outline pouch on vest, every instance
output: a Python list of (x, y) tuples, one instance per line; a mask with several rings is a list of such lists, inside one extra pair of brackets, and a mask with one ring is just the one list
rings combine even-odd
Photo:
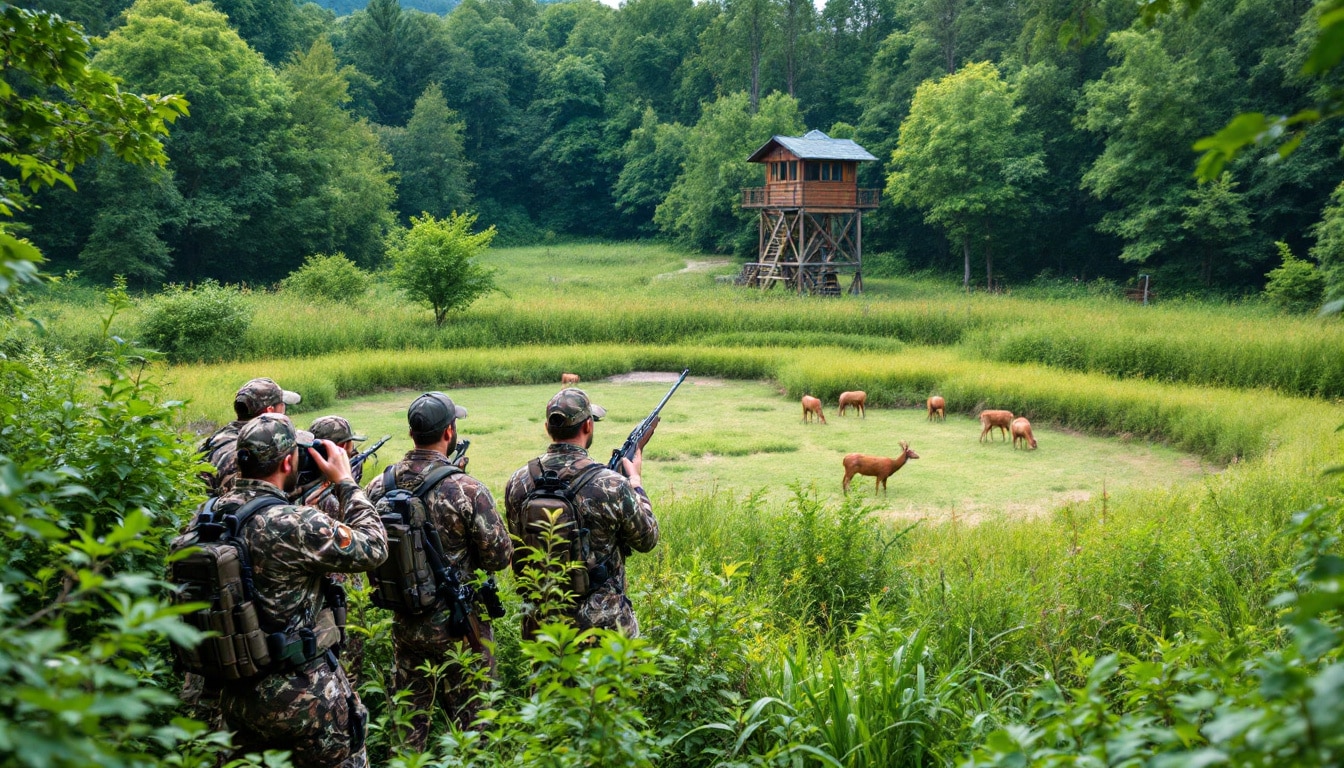
[(250, 563), (240, 536), (243, 528), (255, 514), (271, 507), (286, 505), (284, 500), (270, 496), (262, 496), (234, 509), (218, 510), (215, 497), (208, 500), (200, 512), (194, 527), (197, 534), (195, 550), (171, 564), (169, 580), (178, 587), (175, 600), (180, 603), (207, 603), (206, 607), (187, 614), (182, 618), (201, 632), (212, 633), (193, 648), (175, 645), (178, 658), (186, 670), (199, 674), (212, 683), (224, 683), (254, 676), (264, 671), (273, 661), (257, 612)]
[(508, 521), (511, 533), (522, 541), (513, 558), (513, 568), (516, 575), (522, 575), (524, 568), (532, 565), (524, 560), (529, 551), (543, 552), (547, 549), (544, 534), (548, 521), (553, 515), (555, 520), (553, 552), (572, 565), (561, 578), (569, 583), (566, 589), (579, 599), (602, 585), (605, 569), (594, 562), (588, 544), (589, 529), (585, 525), (580, 507), (576, 500), (578, 491), (604, 466), (594, 462), (573, 473), (560, 474), (554, 471), (542, 471), (539, 460), (535, 459), (527, 464), (534, 487), (525, 497), (517, 512), (513, 513)]
[(383, 494), (375, 504), (375, 511), (380, 517), (387, 535), (388, 557), (376, 570), (368, 572), (373, 589), (371, 600), (375, 606), (406, 615), (421, 615), (434, 612), (439, 602), (439, 579), (435, 574), (433, 544), (427, 535), (428, 511), (423, 497), (438, 483), (452, 475), (462, 473), (461, 469), (453, 465), (441, 467), (429, 473), (414, 491), (397, 487), (394, 464), (383, 472)]

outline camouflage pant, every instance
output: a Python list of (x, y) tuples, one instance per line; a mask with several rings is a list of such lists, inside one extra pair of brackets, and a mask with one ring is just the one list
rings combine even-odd
[[(474, 722), (480, 707), (473, 699), (479, 689), (476, 675), (466, 674), (460, 666), (450, 664), (438, 681), (437, 691), (434, 676), (418, 669), (425, 664), (442, 665), (449, 657), (444, 646), (429, 647), (394, 642), (395, 669), (394, 690), (410, 690), (409, 704), (420, 713), (411, 720), (411, 732), (405, 736), (405, 744), (417, 751), (424, 751), (431, 728), (430, 714), (435, 708), (445, 711), (459, 727), (465, 729)], [(489, 647), (493, 642), (493, 632), (489, 624), (481, 624), (481, 637), (487, 644), (478, 672), (484, 668), (492, 679), (496, 674), (496, 664)], [(451, 641), (461, 649), (466, 640)]]
[(597, 628), (617, 631), (629, 638), (639, 637), (639, 625), (630, 600), (622, 593), (608, 589), (595, 592), (577, 606), (573, 615), (575, 625), (580, 629)]
[(295, 768), (367, 768), (368, 763), (363, 744), (367, 711), (351, 688), (343, 670), (321, 658), (291, 673), (266, 675), (249, 687), (230, 686), (220, 697), (226, 723), (235, 733), (234, 741), (238, 755), (271, 749), (291, 751)]

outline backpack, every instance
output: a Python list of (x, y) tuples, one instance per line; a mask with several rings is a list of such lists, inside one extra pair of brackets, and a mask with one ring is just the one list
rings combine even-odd
[(567, 590), (579, 600), (601, 586), (607, 577), (605, 564), (594, 564), (587, 544), (589, 531), (584, 522), (580, 506), (576, 501), (578, 491), (599, 473), (604, 465), (594, 462), (564, 476), (553, 470), (542, 471), (539, 458), (528, 462), (528, 470), (534, 485), (508, 521), (511, 531), (521, 542), (512, 561), (515, 575), (521, 575), (525, 567), (527, 550), (545, 551), (546, 545), (543, 536), (544, 526), (551, 517), (555, 517), (555, 533), (562, 541), (560, 552), (567, 562), (577, 564), (569, 569)]
[(429, 491), (447, 477), (463, 472), (459, 467), (450, 464), (431, 471), (413, 492), (396, 486), (395, 464), (387, 467), (382, 476), (384, 493), (375, 504), (375, 511), (381, 519), (387, 536), (388, 555), (383, 564), (369, 574), (372, 590), (371, 600), (375, 606), (406, 615), (422, 615), (434, 612), (439, 604), (440, 588), (447, 586), (451, 575), (446, 572), (437, 529), (430, 521), (424, 499)]
[(215, 510), (217, 498), (207, 500), (194, 525), (197, 536), (196, 549), (171, 563), (169, 580), (179, 587), (176, 599), (179, 603), (204, 602), (208, 607), (185, 614), (182, 619), (199, 631), (213, 633), (194, 648), (175, 645), (179, 661), (186, 670), (201, 675), (214, 684), (249, 678), (267, 670), (272, 664), (272, 645), (262, 629), (255, 604), (256, 596), (248, 553), (240, 535), (248, 522), (261, 511), (287, 503), (275, 496), (262, 496), (230, 510)]

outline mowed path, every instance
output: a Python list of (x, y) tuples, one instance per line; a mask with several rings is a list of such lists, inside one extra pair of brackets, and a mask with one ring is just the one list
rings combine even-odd
[[(1129, 489), (1172, 485), (1218, 469), (1163, 445), (1088, 436), (1034, 424), (1039, 450), (1015, 450), (1007, 442), (978, 443), (979, 423), (968, 416), (951, 413), (945, 422), (928, 423), (922, 410), (869, 408), (866, 419), (836, 415), (834, 402), (825, 405), (828, 424), (801, 424), (801, 407), (768, 384), (691, 377), (669, 404), (645, 461), (645, 484), (655, 500), (668, 494), (697, 494), (717, 490), (741, 494), (764, 488), (769, 498), (782, 500), (791, 494), (790, 483), (813, 484), (823, 497), (840, 497), (843, 455), (854, 452), (893, 456), (904, 439), (919, 455), (889, 480), (887, 494), (874, 493), (872, 478), (856, 477), (852, 491), (895, 518), (974, 521), (989, 515), (1030, 515), (1048, 511), (1069, 502), (1099, 498), (1104, 488), (1113, 498)], [(471, 412), (460, 424), (462, 435), (471, 440), (469, 470), (500, 496), (510, 473), (544, 449), (547, 441), (542, 425), (545, 404), (559, 384), (455, 389), (448, 394)], [(596, 402), (608, 408), (608, 418), (599, 424), (591, 455), (603, 461), (667, 390), (666, 376), (632, 376), (582, 384)], [(319, 413), (298, 415), (297, 420), (303, 427), (319, 416), (334, 413), (349, 417), (357, 430), (375, 439), (389, 433), (395, 437), (381, 452), (381, 462), (396, 460), (411, 445), (406, 433), (405, 408), (418, 392), (403, 391), (347, 400)]]

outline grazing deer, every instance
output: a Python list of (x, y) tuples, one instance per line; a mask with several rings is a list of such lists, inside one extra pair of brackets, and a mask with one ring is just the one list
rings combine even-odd
[(945, 399), (941, 396), (932, 396), (927, 399), (928, 419), (926, 420), (932, 421), (936, 417), (940, 420), (945, 420)]
[(866, 392), (860, 391), (848, 391), (840, 394), (838, 402), (838, 414), (843, 416), (847, 407), (854, 407), (858, 412), (861, 418), (866, 418), (865, 410), (866, 408)]
[(810, 417), (815, 416), (822, 424), (826, 424), (826, 419), (822, 411), (822, 405), (821, 400), (815, 397), (804, 395), (801, 400), (803, 411), (803, 419), (804, 423), (808, 422)]
[(1017, 448), (1019, 439), (1024, 443), (1024, 447), (1029, 444), (1030, 449), (1037, 449), (1037, 442), (1034, 438), (1029, 420), (1023, 417), (1012, 420), (1010, 428), (1014, 448)]
[(561, 381), (562, 385), (576, 385), (581, 382), (579, 375), (572, 373), (562, 373)]
[(1008, 431), (1015, 415), (1010, 411), (1002, 410), (985, 410), (980, 413), (979, 418), (982, 425), (982, 430), (979, 441), (984, 442), (985, 435), (990, 433), (993, 428), (999, 428), (1006, 442), (1008, 435)]

